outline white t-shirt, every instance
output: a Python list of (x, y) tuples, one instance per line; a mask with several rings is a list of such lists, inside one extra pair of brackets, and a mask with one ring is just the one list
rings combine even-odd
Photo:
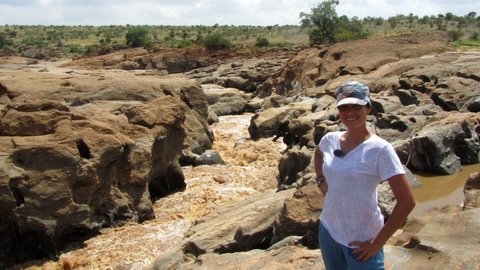
[(377, 185), (395, 175), (404, 174), (405, 172), (399, 159), (391, 144), (376, 135), (372, 136), (342, 157), (337, 157), (332, 153), (337, 149), (341, 149), (340, 138), (344, 132), (329, 132), (323, 137), (318, 146), (323, 154), (323, 165), (322, 170), (328, 185), (328, 190), (320, 217), (322, 223), (336, 241), (345, 246), (354, 241), (365, 241), (373, 239), (383, 227), (384, 219), (378, 206), (377, 195)]

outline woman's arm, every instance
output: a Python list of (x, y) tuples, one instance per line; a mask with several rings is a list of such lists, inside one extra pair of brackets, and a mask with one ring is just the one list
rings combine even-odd
[(359, 248), (354, 250), (351, 254), (359, 254), (358, 259), (362, 261), (366, 260), (381, 250), (383, 246), (392, 235), (403, 225), (409, 214), (413, 209), (415, 205), (415, 201), (407, 178), (405, 174), (399, 174), (390, 178), (388, 182), (396, 199), (396, 203), (391, 214), (381, 230), (372, 241), (362, 242), (353, 242), (349, 244), (352, 246), (358, 246)]
[(323, 154), (318, 147), (315, 148), (314, 159), (314, 164), (316, 176), (317, 184), (318, 184), (323, 195), (327, 195), (326, 194), (328, 190), (328, 186), (325, 178), (322, 171), (323, 159)]

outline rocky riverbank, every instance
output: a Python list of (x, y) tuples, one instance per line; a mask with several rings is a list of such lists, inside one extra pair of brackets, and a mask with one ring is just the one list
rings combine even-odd
[[(168, 53), (133, 50), (97, 58), (53, 63), (36, 62), (21, 58), (0, 59), (0, 198), (4, 223), (1, 230), (5, 240), (0, 254), (3, 265), (24, 263), (23, 268), (30, 267), (87, 269), (96, 267), (118, 269), (132, 268), (237, 269), (288, 268), (317, 269), (322, 265), (316, 242), (316, 230), (323, 199), (312, 180), (311, 155), (316, 143), (326, 132), (341, 129), (334, 107), (333, 90), (347, 80), (360, 80), (372, 86), (374, 111), (369, 120), (372, 130), (392, 143), (406, 166), (413, 171), (425, 171), (440, 174), (455, 174), (465, 165), (479, 163), (480, 55), (477, 51), (456, 52), (447, 45), (445, 36), (434, 33), (366, 40), (289, 52), (237, 57), (199, 52), (177, 58)], [(386, 246), (388, 268), (416, 269), (427, 264), (433, 269), (463, 267), (474, 269), (479, 252), (474, 232), (478, 227), (478, 175), (473, 174), (467, 182), (465, 208), (453, 207), (412, 220)], [(392, 203), (389, 190), (381, 190), (381, 206), (386, 216)], [(168, 68), (175, 59), (185, 61), (183, 70)], [(233, 130), (235, 136), (221, 129)]]

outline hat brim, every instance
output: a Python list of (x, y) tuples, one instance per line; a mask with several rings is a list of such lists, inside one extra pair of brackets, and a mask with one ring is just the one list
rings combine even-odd
[(368, 103), (366, 100), (362, 99), (360, 99), (352, 97), (348, 97), (339, 101), (336, 105), (337, 109), (340, 106), (349, 104), (358, 105), (364, 106), (368, 104)]

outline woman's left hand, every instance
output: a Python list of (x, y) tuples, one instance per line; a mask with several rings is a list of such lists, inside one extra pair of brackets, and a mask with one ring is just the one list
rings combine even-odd
[(354, 246), (358, 248), (353, 249), (352, 254), (359, 261), (365, 261), (376, 254), (382, 249), (383, 245), (380, 245), (376, 244), (372, 241), (358, 242), (360, 241), (356, 241), (349, 243), (349, 246)]

